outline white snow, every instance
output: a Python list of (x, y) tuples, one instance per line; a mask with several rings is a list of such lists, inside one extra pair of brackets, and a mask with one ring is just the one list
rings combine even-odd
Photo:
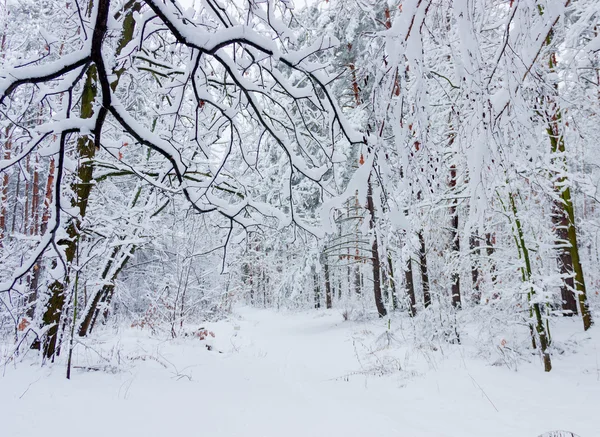
[[(554, 370), (547, 375), (535, 356), (515, 372), (503, 366), (493, 366), (474, 355), (467, 336), (462, 346), (449, 345), (437, 351), (414, 348), (407, 340), (412, 329), (408, 319), (392, 319), (392, 330), (397, 340), (393, 347), (376, 350), (387, 327), (385, 321), (344, 322), (339, 311), (325, 310), (297, 313), (242, 308), (232, 320), (204, 325), (215, 334), (212, 351), (206, 350), (206, 342), (193, 337), (173, 340), (151, 338), (148, 332), (126, 327), (117, 334), (108, 331), (96, 338), (89, 350), (78, 344), (74, 354), (74, 366), (103, 365), (103, 371), (74, 369), (71, 381), (64, 378), (64, 352), (56, 364), (42, 367), (26, 359), (18, 365), (7, 364), (0, 379), (0, 420), (4, 436), (112, 436), (183, 436), (306, 437), (310, 436), (503, 437), (536, 436), (552, 430), (565, 429), (584, 437), (598, 435), (600, 403), (599, 328), (581, 334), (578, 320), (561, 319), (554, 330), (554, 341), (577, 344), (576, 350), (553, 356)], [(108, 361), (101, 360), (95, 351), (100, 352)]]

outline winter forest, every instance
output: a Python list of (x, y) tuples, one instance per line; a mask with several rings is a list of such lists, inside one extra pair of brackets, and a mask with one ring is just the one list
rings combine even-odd
[(600, 163), (600, 1), (585, 0), (0, 0), (0, 436), (147, 435), (270, 436), (555, 436), (597, 436), (600, 431)]

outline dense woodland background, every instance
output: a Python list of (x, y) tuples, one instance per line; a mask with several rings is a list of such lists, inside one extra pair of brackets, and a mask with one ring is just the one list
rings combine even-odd
[(595, 0), (315, 0), (306, 6), (286, 0), (202, 0), (188, 6), (171, 0), (3, 0), (0, 15), (0, 336), (11, 345), (11, 357), (38, 352), (43, 362), (69, 352), (78, 341), (107, 325), (126, 324), (177, 338), (205, 321), (223, 318), (238, 303), (271, 308), (334, 308), (347, 319), (368, 317), (409, 318), (414, 342), (460, 342), (464, 330), (474, 328), (483, 354), (497, 353), (500, 340), (511, 343), (511, 360), (538, 350), (546, 371), (552, 370), (552, 323), (560, 317), (578, 317), (581, 331), (590, 328), (600, 307), (600, 258), (598, 194), (600, 170), (600, 3)]

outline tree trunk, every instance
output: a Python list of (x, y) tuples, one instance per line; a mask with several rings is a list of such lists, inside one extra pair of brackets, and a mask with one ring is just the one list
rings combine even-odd
[[(4, 243), (5, 232), (8, 227), (7, 217), (9, 176), (8, 172), (4, 171), (2, 177), (2, 184), (0, 190), (0, 248), (2, 248)], [(6, 140), (4, 142), (4, 153), (3, 157), (5, 160), (9, 160), (11, 156), (12, 141), (10, 135), (10, 129), (8, 125), (4, 131)], [(8, 21), (5, 21), (5, 26), (0, 43), (0, 51), (2, 54), (2, 59), (4, 60), (6, 56), (5, 48), (6, 48), (6, 32)], [(2, 130), (0, 130), (0, 135), (2, 134)], [(16, 197), (18, 199), (18, 191)]]
[[(532, 285), (528, 294), (528, 300), (532, 314), (535, 318), (535, 331), (539, 340), (545, 371), (549, 372), (552, 368), (551, 360), (549, 352), (550, 334), (547, 324), (544, 323), (540, 304), (536, 299), (536, 292)], [(522, 255), (525, 265), (522, 269), (523, 280), (529, 282), (532, 277), (532, 271), (528, 248), (525, 242), (524, 234), (520, 219), (518, 215), (515, 201), (512, 194), (508, 194), (514, 219), (516, 233), (515, 237), (520, 257)], [(536, 341), (532, 327), (531, 326), (532, 340), (533, 347), (535, 347)]]
[(332, 306), (332, 294), (330, 278), (329, 265), (327, 261), (328, 260), (325, 260), (324, 267), (325, 286), (326, 308), (331, 310)]
[(375, 211), (373, 198), (372, 185), (369, 176), (367, 195), (367, 208), (370, 214), (370, 221), (369, 223), (372, 234), (373, 241), (372, 246), (372, 264), (373, 270), (374, 292), (375, 303), (379, 316), (383, 317), (387, 315), (387, 311), (384, 304), (382, 297), (380, 269), (380, 258), (379, 254), (377, 233), (375, 223)]
[(420, 245), (419, 257), (420, 265), (422, 288), (423, 292), (424, 306), (426, 309), (431, 304), (431, 300), (429, 279), (427, 265), (427, 258), (425, 241), (423, 233), (423, 230), (420, 230), (418, 234)]
[(575, 295), (575, 286), (573, 274), (573, 261), (569, 245), (568, 229), (569, 225), (568, 220), (564, 213), (562, 205), (560, 201), (555, 201), (553, 207), (554, 212), (552, 217), (556, 232), (556, 236), (557, 258), (559, 270), (563, 278), (562, 284), (560, 288), (561, 294), (561, 299), (563, 315), (568, 316), (578, 315), (577, 302)]
[(30, 172), (30, 154), (28, 154), (25, 161), (25, 174), (26, 172), (25, 181), (25, 193), (24, 191), (25, 198), (23, 216), (23, 235), (29, 235), (29, 231), (30, 229), (29, 225), (30, 219), (29, 221), (30, 199), (29, 195), (30, 193), (30, 180), (29, 176)]
[(583, 320), (584, 330), (588, 330), (593, 324), (593, 322), (588, 303), (583, 270), (580, 259), (574, 216), (574, 208), (569, 188), (564, 188), (562, 195), (566, 212), (569, 218), (568, 234), (573, 265), (575, 276), (575, 288), (577, 292), (581, 315)]
[(495, 240), (495, 236), (491, 233), (486, 233), (486, 252), (489, 259), (490, 265), (490, 272), (491, 276), (492, 284), (495, 284), (497, 280), (496, 273), (496, 266), (494, 262), (491, 258), (493, 255), (495, 250), (494, 248)]
[[(580, 261), (574, 213), (574, 206), (571, 195), (567, 173), (567, 163), (565, 159), (566, 148), (564, 136), (562, 132), (562, 113), (559, 103), (559, 90), (558, 85), (556, 81), (553, 85), (553, 92), (546, 98), (548, 122), (547, 131), (550, 141), (551, 154), (558, 157), (551, 160), (560, 168), (551, 175), (554, 183), (554, 190), (560, 199), (554, 202), (553, 218), (555, 222), (557, 236), (559, 265), (562, 274), (566, 276), (560, 291), (563, 302), (563, 310), (577, 314), (577, 307), (572, 289), (576, 291), (585, 330), (589, 330), (593, 323), (587, 300), (586, 289), (582, 265)], [(556, 73), (557, 58), (555, 51), (551, 50), (548, 59), (548, 71), (552, 74)], [(549, 48), (553, 45), (554, 32), (552, 29), (548, 34), (545, 43)], [(544, 9), (540, 6), (539, 13), (543, 15)]]
[(32, 185), (33, 190), (32, 195), (31, 209), (32, 225), (32, 235), (39, 235), (39, 194), (39, 171), (38, 167), (39, 163), (39, 158), (36, 154), (34, 166)]
[[(396, 283), (394, 272), (392, 255), (389, 251), (387, 256), (388, 264), (388, 268), (389, 274), (388, 274), (390, 293), (391, 291), (392, 305), (393, 310), (396, 310), (398, 307), (398, 301)], [(414, 295), (414, 289), (413, 292)]]
[(249, 266), (249, 275), (248, 280), (250, 287), (249, 293), (250, 297), (250, 305), (254, 307), (255, 299), (255, 294), (254, 289), (255, 285), (254, 276), (254, 267), (252, 263)]
[[(49, 206), (52, 200), (52, 187), (54, 183), (54, 159), (50, 158), (50, 163), (44, 203), (42, 206), (42, 219), (41, 224), (39, 218), (39, 182), (38, 159), (36, 155), (36, 167), (34, 171), (34, 180), (33, 184), (34, 188), (32, 203), (33, 229), (34, 235), (40, 235), (45, 233), (47, 227), (48, 215), (45, 207)], [(38, 262), (34, 266), (30, 274), (29, 287), (28, 308), (26, 312), (28, 319), (33, 320), (35, 309), (35, 302), (37, 302), (39, 278), (43, 267), (42, 263)]]
[(358, 296), (362, 294), (362, 287), (361, 282), (362, 284), (361, 275), (360, 264), (358, 264), (358, 260), (354, 268), (354, 286), (355, 292)]
[[(98, 315), (98, 305), (102, 302), (109, 302), (114, 291), (114, 281), (129, 259), (135, 248), (130, 249), (130, 255), (125, 255), (121, 264), (115, 269), (113, 274), (109, 275), (116, 256), (121, 252), (120, 246), (114, 249), (103, 270), (101, 278), (103, 282), (107, 280), (111, 283), (103, 285), (101, 290), (97, 291), (85, 310), (83, 318), (78, 329), (78, 335), (84, 336), (91, 332)], [(89, 138), (83, 137), (78, 142), (78, 149), (80, 156), (87, 157), (88, 165), (78, 167), (78, 173), (80, 184), (74, 184), (74, 191), (77, 195), (81, 217), (84, 217), (93, 183), (93, 169), (91, 161), (95, 156), (95, 146)], [(134, 11), (140, 12), (140, 5), (137, 1), (127, 6), (127, 13), (124, 19), (121, 37), (118, 43), (116, 52), (117, 56), (132, 39), (135, 23), (133, 15)], [(82, 118), (88, 118), (94, 113), (88, 103), (94, 101), (97, 94), (95, 71), (91, 67), (89, 71), (82, 97)], [(111, 84), (111, 89), (115, 91), (124, 69), (114, 71), (116, 78)], [(138, 189), (133, 202), (134, 206), (141, 189)], [(72, 244), (77, 245), (80, 241), (75, 237)]]
[(563, 171), (561, 175), (554, 175), (555, 189), (561, 200), (555, 200), (553, 207), (553, 221), (555, 225), (557, 235), (558, 259), (561, 272), (565, 277), (561, 290), (563, 309), (568, 314), (577, 314), (578, 310), (574, 292), (576, 293), (580, 311), (583, 319), (584, 330), (588, 330), (593, 323), (587, 300), (587, 295), (583, 270), (580, 260), (574, 213), (574, 206), (568, 180), (565, 175), (566, 169), (566, 163), (564, 159), (565, 148), (564, 137), (558, 130), (561, 117), (560, 110), (554, 114), (553, 120), (547, 130), (550, 138), (552, 153), (562, 154), (557, 160)]
[[(136, 249), (135, 245), (129, 246), (120, 246), (114, 249), (118, 252), (118, 256), (111, 258), (109, 266), (105, 268), (102, 278), (103, 282), (107, 281), (98, 294), (94, 296), (92, 303), (86, 312), (85, 316), (79, 329), (79, 336), (85, 336), (88, 332), (92, 332), (101, 310), (106, 318), (108, 315), (108, 307), (111, 303), (115, 288), (115, 282), (118, 276), (133, 256)], [(111, 264), (115, 264), (112, 268), (112, 273), (110, 273)], [(86, 328), (83, 327), (87, 324)]]
[(414, 284), (412, 264), (412, 258), (408, 258), (406, 265), (405, 276), (406, 289), (409, 302), (409, 314), (412, 318), (415, 316), (417, 311), (416, 306), (416, 297), (414, 288)]
[(479, 304), (481, 296), (480, 287), (480, 282), (479, 275), (480, 277), (479, 266), (479, 260), (481, 253), (479, 237), (475, 234), (470, 237), (470, 246), (472, 263), (471, 264), (471, 272), (473, 292), (473, 301), (475, 304)]
[[(8, 226), (6, 218), (7, 217), (8, 197), (9, 177), (8, 172), (4, 171), (2, 177), (2, 184), (0, 192), (0, 248), (3, 247), (4, 238), (5, 234), (4, 233)], [(9, 160), (11, 156), (11, 147), (12, 145), (10, 137), (10, 131), (8, 126), (5, 131), (6, 140), (4, 146), (4, 159)]]
[[(86, 309), (78, 330), (78, 335), (83, 336), (87, 335), (95, 313), (100, 301), (104, 295), (111, 291), (109, 288), (113, 284), (104, 284), (101, 289), (97, 291)], [(106, 262), (99, 281), (104, 282), (109, 280), (109, 274), (114, 263), (122, 247), (118, 246), (113, 249), (110, 259), (109, 258)]]
[[(450, 212), (451, 218), (451, 249), (454, 254), (456, 261), (460, 260), (460, 242), (458, 230), (459, 220), (457, 206), (457, 200), (455, 197), (451, 202)], [(458, 270), (457, 268), (452, 274), (452, 284), (451, 288), (452, 298), (452, 303), (453, 307), (459, 309), (461, 306), (460, 277)], [(450, 170), (451, 176), (450, 182), (451, 194), (456, 195), (455, 187), (456, 189), (457, 175), (456, 166), (452, 165)]]
[[(71, 185), (76, 197), (72, 201), (72, 206), (78, 210), (78, 217), (74, 217), (69, 220), (67, 226), (67, 232), (68, 238), (59, 241), (58, 244), (64, 248), (66, 269), (63, 278), (55, 280), (49, 287), (50, 298), (42, 316), (44, 326), (50, 326), (43, 341), (43, 352), (45, 357), (49, 358), (53, 356), (57, 350), (58, 327), (65, 301), (65, 292), (69, 283), (70, 267), (73, 262), (79, 241), (81, 220), (85, 217), (89, 196), (92, 185), (92, 161), (95, 155), (95, 144), (89, 137), (83, 136), (77, 142), (77, 155), (80, 161), (77, 171), (77, 181)], [(90, 119), (93, 115), (93, 104), (97, 94), (95, 65), (88, 69), (86, 80), (82, 94), (81, 107), (81, 119)]]
[[(78, 210), (78, 217), (71, 218), (67, 225), (67, 232), (68, 238), (58, 242), (64, 249), (67, 270), (63, 279), (54, 281), (49, 287), (50, 297), (42, 318), (44, 326), (50, 326), (43, 342), (43, 352), (45, 357), (52, 357), (57, 351), (58, 327), (65, 302), (65, 293), (70, 281), (70, 267), (74, 260), (80, 241), (80, 232), (81, 220), (85, 217), (90, 194), (93, 184), (93, 161), (95, 157), (96, 150), (94, 142), (89, 136), (83, 136), (77, 140), (77, 157), (80, 163), (76, 171), (77, 177), (71, 188), (75, 195), (71, 205)], [(90, 119), (94, 113), (94, 103), (98, 94), (96, 66), (92, 65), (88, 69), (84, 86), (82, 91), (80, 115), (82, 119)], [(116, 52), (117, 57), (132, 38), (135, 25), (133, 17), (133, 10), (139, 10), (140, 4), (134, 1), (129, 6)], [(106, 32), (110, 6), (109, 2), (99, 1), (98, 10), (92, 40), (101, 43)], [(115, 71), (116, 78), (110, 87), (115, 90), (122, 71)], [(110, 291), (107, 300), (109, 301), (112, 295)]]
[(321, 296), (320, 285), (319, 276), (317, 272), (316, 273), (316, 269), (313, 265), (312, 270), (313, 276), (314, 298), (314, 305), (315, 309), (319, 309), (321, 306)]

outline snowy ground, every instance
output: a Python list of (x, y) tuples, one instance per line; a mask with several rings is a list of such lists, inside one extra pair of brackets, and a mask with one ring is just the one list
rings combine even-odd
[[(597, 326), (589, 334), (578, 333), (578, 320), (561, 320), (554, 336), (577, 337), (578, 351), (554, 357), (554, 371), (545, 375), (537, 358), (519, 366), (518, 373), (503, 366), (493, 366), (469, 353), (467, 346), (448, 346), (445, 350), (429, 351), (400, 346), (377, 351), (377, 339), (386, 328), (384, 321), (344, 322), (339, 312), (277, 313), (272, 311), (241, 309), (233, 320), (206, 325), (215, 333), (212, 352), (206, 349), (206, 342), (191, 338), (164, 341), (149, 337), (149, 332), (126, 328), (113, 339), (114, 332), (107, 332), (94, 343), (95, 352), (80, 345), (76, 348), (75, 369), (71, 381), (64, 379), (64, 362), (40, 368), (39, 364), (26, 361), (16, 366), (6, 365), (0, 378), (0, 435), (8, 437), (42, 435), (46, 437), (95, 436), (177, 436), (312, 437), (323, 436), (490, 437), (534, 437), (551, 430), (567, 429), (583, 437), (600, 436), (600, 330)], [(102, 372), (90, 369), (95, 363), (104, 363)], [(98, 358), (99, 351), (107, 361)]]

